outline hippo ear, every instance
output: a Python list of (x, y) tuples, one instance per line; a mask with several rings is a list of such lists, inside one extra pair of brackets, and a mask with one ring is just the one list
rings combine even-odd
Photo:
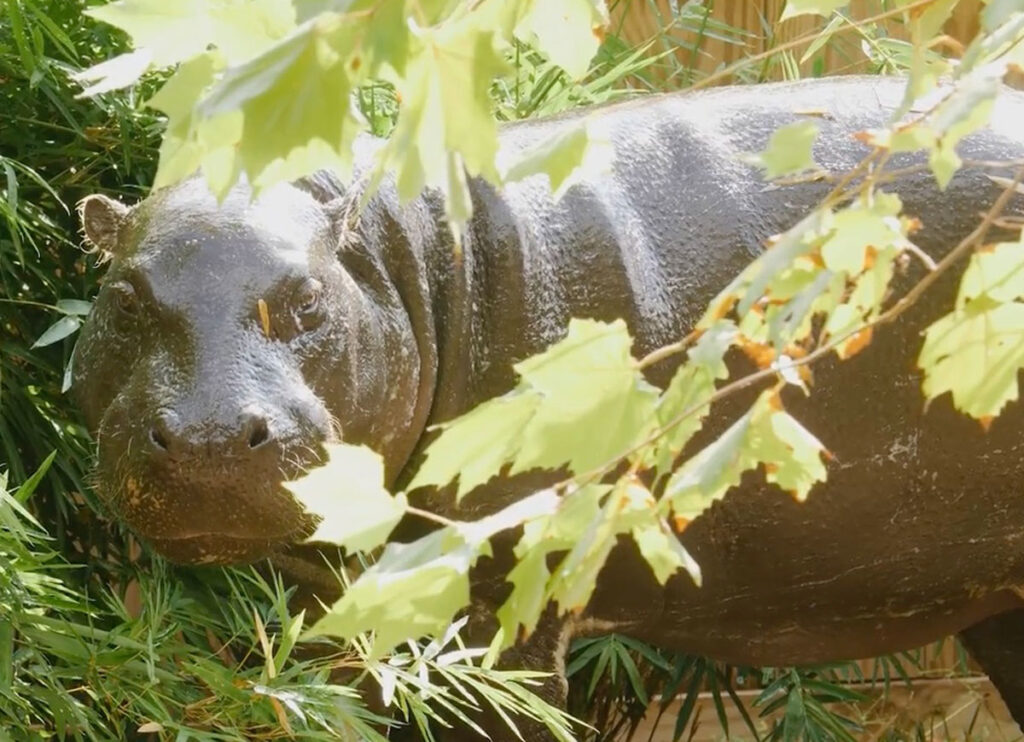
[(125, 222), (129, 209), (120, 202), (99, 194), (95, 194), (85, 197), (78, 205), (78, 212), (86, 239), (98, 251), (108, 254), (112, 254), (117, 246), (119, 233)]

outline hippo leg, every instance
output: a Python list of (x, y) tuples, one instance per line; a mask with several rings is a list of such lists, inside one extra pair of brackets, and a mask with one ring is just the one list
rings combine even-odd
[(1016, 609), (987, 618), (961, 632), (959, 638), (992, 681), (1017, 724), (1024, 729), (1024, 609)]

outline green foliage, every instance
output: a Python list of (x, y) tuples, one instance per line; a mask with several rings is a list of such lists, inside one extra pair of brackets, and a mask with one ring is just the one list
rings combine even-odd
[[(548, 721), (568, 740), (566, 717), (535, 698), (528, 690), (536, 674), (482, 668), (476, 661), (484, 651), (467, 651), (458, 641), (456, 627), (435, 643), (391, 653), (385, 662), (368, 657), (363, 636), (345, 646), (321, 640), (311, 644), (297, 644), (304, 616), (288, 611), (289, 593), (279, 579), (268, 581), (254, 571), (209, 570), (191, 574), (172, 570), (159, 559), (122, 566), (120, 589), (75, 587), (76, 570), (51, 549), (51, 539), (23, 506), (40, 480), (42, 472), (11, 494), (0, 480), (0, 729), (25, 731), (18, 739), (50, 739), (50, 732), (72, 739), (126, 739), (143, 730), (189, 740), (237, 740), (298, 735), (301, 739), (384, 740), (388, 721), (366, 705), (380, 688), (383, 703), (398, 719), (425, 729), (431, 719), (443, 725), (462, 720), (480, 699), (509, 713)], [(140, 602), (129, 607), (124, 598), (126, 590)]]
[(752, 162), (763, 169), (767, 178), (776, 178), (780, 176), (794, 174), (819, 168), (813, 159), (812, 150), (819, 130), (813, 121), (801, 121), (777, 129), (772, 135), (765, 151), (751, 158)]
[[(472, 476), (459, 481), (459, 496), (498, 473), (506, 463), (511, 463), (511, 474), (538, 468), (558, 469), (563, 466), (582, 476), (628, 453), (631, 441), (651, 431), (657, 390), (645, 382), (630, 354), (631, 341), (623, 321), (609, 325), (591, 321), (575, 320), (570, 323), (566, 338), (543, 353), (515, 366), (522, 380), (517, 388), (500, 398), (480, 405), (475, 411), (444, 426), (443, 432), (430, 449), (410, 488), (449, 483), (469, 464)], [(492, 440), (486, 460), (475, 458), (475, 449), (466, 450), (465, 444), (472, 439)]]
[(1016, 242), (996, 244), (974, 254), (962, 279), (954, 310), (928, 327), (917, 364), (926, 372), (922, 390), (929, 401), (949, 391), (957, 409), (980, 420), (987, 426), (1010, 402), (1019, 399), (1018, 372), (1024, 365), (1024, 301), (1024, 243)]
[(781, 673), (777, 679), (765, 688), (757, 702), (762, 708), (762, 715), (785, 709), (780, 723), (774, 726), (767, 738), (768, 742), (806, 740), (810, 742), (855, 742), (859, 737), (853, 733), (860, 731), (854, 722), (836, 714), (825, 707), (829, 704), (864, 700), (861, 695), (841, 685), (818, 677), (815, 672), (801, 673), (792, 669)]
[[(399, 196), (408, 200), (428, 185), (444, 192), (449, 215), (455, 224), (467, 221), (471, 210), (466, 176), (481, 175), (496, 183), (501, 179), (494, 165), (498, 146), (490, 94), (493, 80), (509, 71), (506, 51), (525, 38), (574, 78), (586, 73), (607, 22), (603, 0), (565, 0), (557, 4), (523, 0), (478, 4), (443, 2), (424, 5), (406, 0), (361, 0), (338, 7), (328, 4), (302, 6), (301, 15), (285, 0), (246, 3), (230, 0), (178, 4), (171, 11), (151, 0), (116, 0), (89, 13), (128, 32), (138, 50), (79, 75), (93, 91), (129, 85), (149, 68), (184, 62), (153, 104), (168, 114), (169, 138), (162, 149), (157, 184), (171, 183), (201, 168), (212, 188), (222, 196), (243, 171), (257, 188), (312, 172), (328, 163), (344, 174), (350, 170), (352, 141), (362, 126), (351, 110), (350, 95), (361, 86), (383, 80), (393, 85), (401, 109), (388, 145), (381, 151), (377, 178), (387, 168), (396, 171)], [(557, 168), (560, 164), (541, 158), (518, 163), (519, 178), (528, 164)], [(287, 108), (278, 104), (286, 96), (290, 102)]]
[(134, 96), (148, 94), (149, 81), (129, 95), (102, 95), (87, 101), (74, 99), (81, 88), (67, 78), (67, 71), (91, 64), (126, 47), (120, 33), (82, 18), (82, 3), (59, 0), (5, 0), (0, 5), (0, 183), (0, 217), (7, 226), (0, 230), (0, 467), (7, 469), (12, 483), (21, 483), (53, 450), (58, 453), (32, 506), (66, 552), (106, 551), (108, 534), (104, 525), (77, 508), (84, 499), (95, 504), (85, 478), (92, 461), (92, 447), (65, 393), (74, 332), (87, 312), (98, 274), (79, 249), (73, 203), (95, 190), (135, 200), (152, 177), (159, 134), (156, 116), (135, 109)]

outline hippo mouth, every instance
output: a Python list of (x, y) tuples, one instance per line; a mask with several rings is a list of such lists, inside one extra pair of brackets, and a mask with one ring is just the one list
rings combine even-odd
[[(193, 566), (208, 565), (224, 566), (250, 564), (270, 556), (288, 546), (292, 540), (242, 537), (228, 534), (211, 532), (191, 534), (169, 538), (145, 538), (156, 551), (174, 563)], [(297, 533), (296, 540), (301, 536)]]

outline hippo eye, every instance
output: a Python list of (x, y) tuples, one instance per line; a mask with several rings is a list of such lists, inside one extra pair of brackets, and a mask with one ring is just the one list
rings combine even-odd
[(321, 317), (320, 309), (322, 294), (322, 283), (311, 278), (303, 284), (296, 293), (294, 303), (296, 316), (302, 328), (306, 330), (311, 330), (318, 324)]
[(128, 281), (120, 281), (111, 286), (114, 291), (115, 299), (118, 309), (122, 312), (129, 315), (133, 315), (137, 314), (139, 307), (138, 297), (134, 288)]

